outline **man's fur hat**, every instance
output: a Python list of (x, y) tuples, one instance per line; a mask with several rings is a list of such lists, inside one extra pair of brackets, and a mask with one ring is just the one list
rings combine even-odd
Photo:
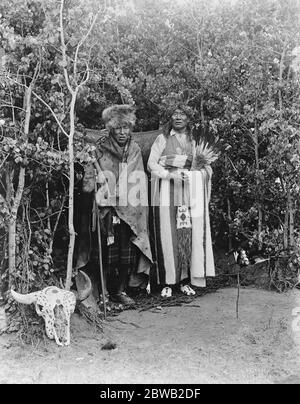
[(105, 109), (102, 113), (102, 118), (104, 122), (107, 129), (117, 128), (123, 125), (128, 125), (132, 128), (134, 127), (136, 119), (134, 106), (129, 105), (125, 104), (123, 105), (113, 105)]

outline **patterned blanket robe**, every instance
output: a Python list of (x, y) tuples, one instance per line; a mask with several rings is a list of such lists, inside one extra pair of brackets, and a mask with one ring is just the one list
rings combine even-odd
[[(138, 248), (141, 252), (137, 272), (149, 274), (150, 265), (152, 262), (152, 258), (148, 233), (148, 207), (147, 178), (144, 170), (140, 147), (131, 139), (123, 150), (112, 137), (102, 137), (97, 141), (96, 158), (97, 160), (96, 165), (98, 173), (98, 183), (97, 202), (100, 207), (100, 216), (103, 220), (110, 211), (112, 206), (118, 217), (129, 225), (133, 233), (132, 241)], [(85, 173), (83, 183), (83, 192), (90, 193), (95, 190), (95, 167), (92, 163), (85, 167)], [(79, 251), (76, 268), (78, 268), (86, 264), (89, 259), (90, 249), (90, 242), (82, 239), (79, 243)]]

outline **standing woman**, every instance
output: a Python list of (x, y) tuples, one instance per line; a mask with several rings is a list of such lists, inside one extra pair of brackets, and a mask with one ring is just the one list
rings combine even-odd
[(151, 202), (153, 211), (155, 248), (157, 267), (157, 281), (162, 286), (161, 297), (171, 297), (173, 287), (179, 284), (180, 291), (187, 295), (195, 295), (195, 290), (190, 286), (206, 287), (206, 277), (215, 275), (208, 206), (210, 195), (212, 170), (209, 164), (204, 160), (198, 165), (200, 158), (196, 159), (196, 142), (192, 138), (190, 126), (190, 119), (191, 115), (189, 107), (179, 104), (172, 114), (163, 134), (159, 135), (152, 146), (148, 162), (148, 169), (151, 174)]

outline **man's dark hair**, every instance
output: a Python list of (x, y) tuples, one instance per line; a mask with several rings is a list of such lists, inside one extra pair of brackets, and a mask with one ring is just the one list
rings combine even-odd
[(189, 119), (189, 121), (187, 125), (187, 134), (190, 139), (192, 135), (192, 125), (191, 120), (193, 115), (192, 113), (192, 109), (189, 107), (183, 104), (178, 104), (175, 108), (174, 107), (170, 113), (169, 118), (169, 119), (163, 128), (163, 132), (165, 136), (165, 137), (169, 137), (172, 129), (172, 116), (176, 110), (179, 110), (183, 112)]

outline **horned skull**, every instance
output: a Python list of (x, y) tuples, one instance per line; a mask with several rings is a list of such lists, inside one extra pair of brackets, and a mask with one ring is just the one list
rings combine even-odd
[(45, 322), (46, 335), (51, 339), (55, 339), (56, 343), (61, 346), (70, 344), (70, 318), (75, 309), (76, 301), (82, 301), (86, 299), (91, 292), (92, 286), (90, 278), (82, 271), (80, 271), (87, 281), (87, 287), (80, 294), (77, 292), (69, 291), (53, 286), (46, 287), (43, 290), (27, 294), (20, 294), (11, 289), (12, 297), (18, 302), (24, 304), (30, 304), (34, 303), (37, 314), (43, 317)]

